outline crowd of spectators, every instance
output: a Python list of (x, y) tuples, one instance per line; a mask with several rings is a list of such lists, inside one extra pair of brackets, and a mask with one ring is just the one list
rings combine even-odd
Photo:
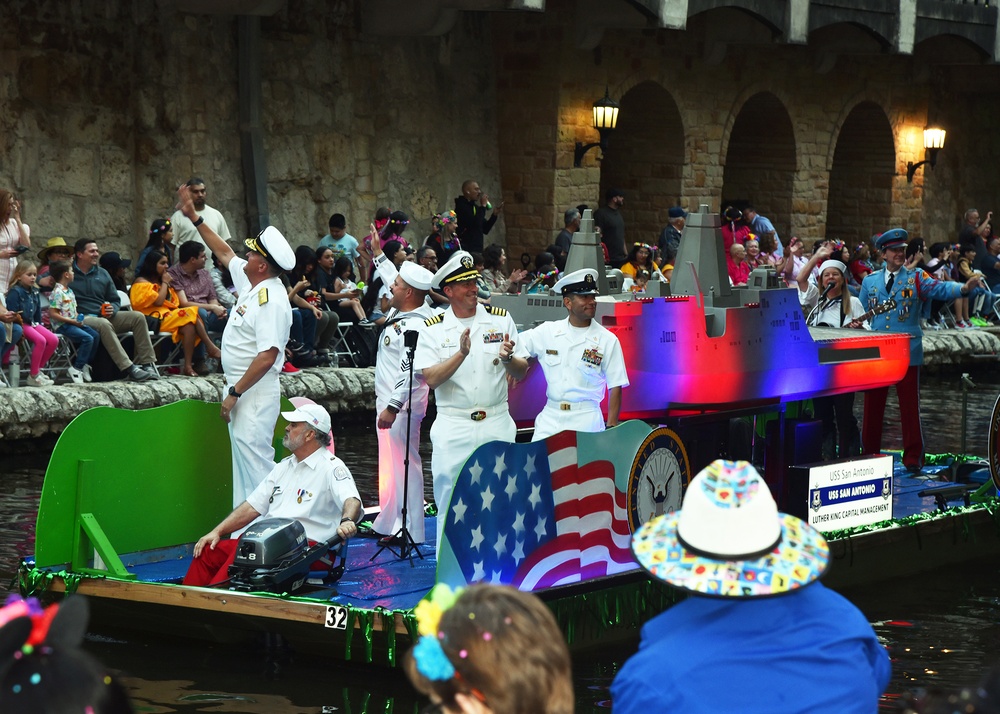
[[(17, 344), (30, 386), (46, 386), (55, 374), (75, 383), (90, 381), (96, 359), (113, 362), (109, 374), (143, 380), (158, 377), (156, 361), (167, 353), (151, 356), (140, 337), (126, 350), (115, 346), (117, 331), (128, 329), (117, 316), (130, 310), (146, 317), (150, 331), (168, 334), (181, 356), (176, 373), (203, 376), (216, 368), (219, 338), (237, 298), (231, 274), (216, 262), (183, 215), (154, 219), (135, 263), (116, 252), (100, 253), (91, 240), (100, 266), (76, 263), (82, 247), (53, 236), (32, 256), (29, 226), (21, 221), (19, 202), (9, 191), (0, 190), (0, 346), (6, 366)], [(344, 213), (330, 215), (327, 234), (296, 249), (296, 268), (283, 278), (294, 315), (286, 369), (338, 364), (336, 346), (343, 322), (347, 331), (372, 329), (384, 323), (390, 292), (372, 268), (372, 240), (397, 266), (409, 259), (433, 272), (459, 249), (470, 250), (480, 271), (479, 299), (486, 303), (494, 293), (544, 293), (561, 275), (587, 204), (566, 209), (563, 227), (545, 250), (510, 267), (505, 247), (498, 244), (481, 245), (502, 211), (502, 201), (495, 208), (475, 180), (468, 180), (452, 209), (444, 209), (427, 220), (425, 237), (413, 243), (410, 217), (402, 211), (380, 206), (360, 240), (351, 235)], [(847, 266), (847, 289), (856, 296), (864, 277), (880, 267), (871, 240), (849, 245), (837, 240), (819, 240), (809, 247), (794, 234), (783, 243), (771, 221), (749, 205), (742, 209), (729, 205), (719, 213), (728, 274), (733, 287), (745, 286), (753, 269), (769, 267), (791, 288), (812, 256), (829, 244), (831, 255)], [(623, 290), (642, 294), (650, 280), (669, 283), (688, 215), (679, 205), (669, 208), (667, 224), (655, 241), (630, 238), (621, 211), (626, 196), (621, 189), (609, 189), (594, 217), (608, 267), (621, 269)], [(966, 212), (957, 242), (910, 240), (906, 265), (923, 269), (939, 280), (965, 282), (978, 271), (993, 290), (1000, 290), (1000, 238), (992, 236), (992, 212), (982, 220), (976, 208)], [(927, 305), (924, 329), (975, 329), (997, 321), (991, 296), (980, 296)], [(189, 180), (199, 213), (221, 237), (231, 236), (223, 215), (207, 204), (203, 178)], [(61, 370), (45, 369), (61, 337), (70, 348)], [(430, 290), (427, 303), (443, 310), (447, 297)]]

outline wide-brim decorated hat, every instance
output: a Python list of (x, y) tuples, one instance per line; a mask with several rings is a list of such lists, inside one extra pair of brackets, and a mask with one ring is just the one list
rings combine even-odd
[(704, 596), (739, 598), (754, 598), (781, 595), (804, 587), (820, 578), (828, 567), (830, 556), (827, 541), (817, 530), (797, 517), (779, 513), (767, 485), (749, 462), (716, 460), (694, 478), (686, 491), (681, 510), (656, 517), (641, 527), (633, 536), (632, 549), (638, 563), (653, 576), (677, 588)]

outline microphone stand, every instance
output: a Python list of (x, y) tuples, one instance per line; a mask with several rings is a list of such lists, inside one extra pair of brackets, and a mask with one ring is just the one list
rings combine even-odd
[[(831, 301), (827, 296), (834, 286), (831, 282), (823, 292), (816, 306), (811, 310), (806, 319), (807, 326), (816, 326), (810, 324), (814, 317), (818, 317)], [(846, 285), (844, 289), (846, 290)]]
[[(421, 559), (425, 559), (408, 529), (408, 509), (412, 408), (413, 368), (414, 353), (419, 334), (416, 330), (405, 330), (404, 335), (404, 342), (408, 364), (408, 389), (404, 467), (404, 479), (403, 498), (401, 510), (402, 525), (375, 553), (370, 559), (370, 562), (375, 560), (383, 550), (388, 549), (401, 560), (408, 560), (412, 568), (414, 564), (412, 559), (414, 553)], [(392, 542), (399, 542), (399, 552), (394, 549)]]

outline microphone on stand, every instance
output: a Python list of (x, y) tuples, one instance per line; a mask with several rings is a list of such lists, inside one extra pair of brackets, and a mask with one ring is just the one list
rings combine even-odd
[(811, 325), (814, 317), (817, 317), (825, 308), (829, 301), (827, 296), (836, 283), (830, 282), (823, 291), (816, 305), (812, 310), (807, 317), (806, 324)]
[(403, 333), (404, 341), (404, 346), (407, 350), (412, 352), (416, 348), (418, 340), (419, 332), (414, 330), (407, 330)]

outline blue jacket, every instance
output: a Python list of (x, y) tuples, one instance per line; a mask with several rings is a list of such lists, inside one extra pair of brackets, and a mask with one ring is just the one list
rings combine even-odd
[(866, 276), (862, 283), (859, 298), (868, 311), (893, 297), (897, 304), (895, 309), (872, 318), (869, 322), (873, 331), (893, 331), (911, 334), (910, 349), (910, 366), (923, 364), (922, 330), (920, 323), (923, 302), (931, 300), (949, 301), (962, 297), (961, 290), (964, 283), (938, 281), (921, 269), (910, 270), (903, 266), (897, 274), (890, 294), (885, 290), (886, 276), (884, 267)]
[(876, 714), (880, 696), (890, 680), (891, 667), (888, 655), (864, 615), (847, 600), (818, 582), (779, 597), (748, 599), (690, 597), (643, 625), (639, 651), (623, 665), (611, 687), (613, 714), (646, 714), (653, 712), (772, 714)]
[(9, 290), (6, 299), (8, 310), (20, 313), (25, 324), (34, 325), (42, 324), (42, 320), (40, 304), (40, 293), (37, 288), (33, 288), (29, 291), (18, 283)]

